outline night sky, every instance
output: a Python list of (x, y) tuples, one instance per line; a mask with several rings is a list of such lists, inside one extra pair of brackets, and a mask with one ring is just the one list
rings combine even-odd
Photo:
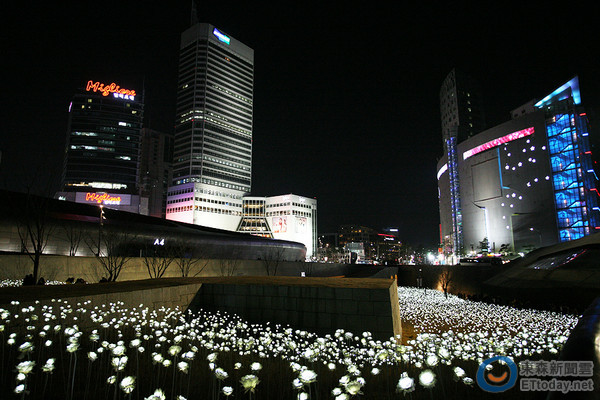
[[(438, 88), (452, 68), (464, 70), (480, 82), (488, 127), (509, 119), (509, 111), (534, 98), (541, 98), (577, 74), (580, 78), (582, 97), (593, 124), (599, 106), (600, 90), (596, 27), (576, 14), (548, 8), (548, 3), (495, 4), (479, 9), (458, 5), (387, 6), (392, 2), (352, 3), (296, 2), (291, 6), (278, 2), (270, 6), (241, 2), (198, 2), (199, 22), (208, 22), (255, 50), (254, 140), (253, 145), (253, 194), (266, 196), (291, 193), (318, 198), (319, 233), (334, 232), (340, 224), (357, 224), (375, 228), (398, 227), (403, 240), (415, 245), (435, 246), (439, 240), (436, 162), (442, 154)], [(111, 82), (145, 93), (145, 127), (173, 132), (180, 34), (190, 25), (191, 1), (122, 1), (20, 3), (20, 11), (0, 5), (2, 28), (2, 88), (0, 149), (2, 155), (0, 184), (18, 190), (33, 175), (47, 182), (60, 174), (70, 97), (89, 80)]]

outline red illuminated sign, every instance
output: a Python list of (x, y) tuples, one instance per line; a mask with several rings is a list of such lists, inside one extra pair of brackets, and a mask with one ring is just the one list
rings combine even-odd
[(463, 153), (463, 159), (465, 160), (470, 157), (481, 152), (485, 151), (509, 142), (515, 140), (534, 134), (534, 127), (530, 127), (525, 129), (511, 133), (505, 136), (498, 138), (475, 147)]
[(113, 93), (114, 97), (124, 98), (128, 99), (133, 100), (136, 94), (135, 90), (131, 90), (122, 88), (118, 85), (114, 83), (108, 85), (98, 82), (90, 81), (87, 82), (86, 91), (101, 92), (103, 96), (107, 96), (111, 93)]
[(98, 204), (106, 204), (119, 205), (121, 202), (121, 196), (112, 196), (107, 193), (91, 193), (89, 192), (85, 194), (85, 202), (94, 202)]

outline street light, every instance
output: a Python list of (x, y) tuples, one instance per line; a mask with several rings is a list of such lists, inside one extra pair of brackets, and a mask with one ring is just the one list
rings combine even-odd
[(100, 254), (101, 238), (103, 223), (104, 218), (105, 220), (103, 206), (101, 203), (100, 205), (99, 227), (98, 242), (98, 246), (97, 255), (99, 258)]

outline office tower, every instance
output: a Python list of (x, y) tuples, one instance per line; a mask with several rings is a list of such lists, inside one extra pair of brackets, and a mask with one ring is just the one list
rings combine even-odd
[(455, 249), (463, 249), (462, 220), (462, 215), (460, 193), (460, 185), (457, 168), (458, 161), (456, 153), (457, 144), (479, 132), (485, 128), (485, 119), (481, 99), (477, 85), (473, 79), (467, 75), (454, 69), (446, 77), (440, 90), (440, 104), (443, 146), (444, 152), (448, 160), (447, 167), (450, 179), (450, 203), (440, 204), (440, 210), (449, 205), (448, 212), (441, 213), (440, 218), (451, 218), (442, 222), (442, 227), (451, 228), (442, 233), (441, 242)]
[(229, 230), (236, 230), (242, 207), (242, 197), (251, 191), (253, 92), (253, 50), (210, 24), (197, 23), (181, 34), (173, 165), (173, 185), (168, 192), (167, 219), (175, 220)]
[(140, 171), (140, 180), (139, 185), (142, 196), (148, 197), (148, 215), (161, 218), (165, 217), (166, 204), (167, 198), (167, 189), (170, 185), (171, 179), (171, 171), (173, 152), (173, 136), (162, 132), (147, 128), (143, 128), (141, 132)]
[[(525, 253), (533, 249), (580, 238), (600, 231), (600, 215), (599, 198), (589, 139), (589, 125), (579, 91), (579, 79), (575, 77), (540, 100), (533, 100), (511, 112), (512, 119), (458, 142), (454, 149), (456, 162), (454, 179), (460, 182), (462, 248), (453, 246), (446, 254), (491, 253)], [(447, 153), (438, 163), (438, 181), (442, 235), (452, 234), (453, 210), (451, 206), (453, 200), (451, 166), (452, 159)]]
[(147, 214), (147, 202), (139, 196), (138, 185), (140, 141), (144, 107), (140, 94), (133, 89), (122, 87), (115, 83), (106, 83), (90, 80), (73, 98), (69, 107), (69, 117), (62, 184), (62, 191), (57, 194), (58, 198), (82, 203), (101, 204), (111, 208), (138, 213)]

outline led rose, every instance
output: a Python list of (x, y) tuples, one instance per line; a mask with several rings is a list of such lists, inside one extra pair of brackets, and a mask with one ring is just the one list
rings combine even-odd
[(22, 353), (28, 353), (34, 350), (34, 347), (32, 343), (30, 342), (25, 342), (19, 346), (19, 351)]
[(229, 386), (226, 386), (222, 388), (222, 393), (227, 397), (233, 394), (233, 388)]
[(112, 358), (111, 363), (111, 364), (115, 370), (116, 371), (122, 371), (125, 367), (129, 358), (126, 356), (121, 356), (123, 357), (116, 357)]
[(354, 396), (358, 394), (364, 394), (359, 390), (362, 388), (362, 384), (357, 380), (355, 380), (347, 383), (345, 387), (346, 391), (352, 396)]
[(227, 377), (228, 379), (228, 373), (224, 370), (221, 368), (216, 368), (214, 371), (215, 375), (218, 380), (225, 380)]
[(111, 349), (113, 356), (121, 356), (125, 354), (126, 350), (125, 346), (121, 345), (118, 345)]
[(49, 358), (44, 365), (43, 367), (42, 365), (42, 371), (48, 373), (52, 373), (55, 368), (54, 362), (55, 364), (55, 358)]
[(124, 393), (128, 394), (132, 392), (134, 390), (135, 386), (135, 382), (136, 378), (132, 376), (126, 376), (120, 383), (120, 387), (123, 391)]
[(169, 347), (168, 351), (171, 356), (175, 356), (179, 354), (181, 350), (181, 347), (177, 345), (174, 345)]
[(256, 362), (255, 362), (250, 365), (250, 368), (253, 372), (257, 372), (261, 370), (262, 369), (262, 365), (260, 363)]
[(432, 371), (427, 369), (427, 370), (422, 371), (419, 376), (419, 382), (423, 387), (428, 388), (432, 387), (435, 383), (435, 375)]
[(36, 363), (35, 361), (23, 361), (17, 365), (17, 371), (26, 375), (30, 373), (33, 369)]
[(317, 377), (317, 375), (314, 371), (306, 369), (302, 371), (301, 370), (299, 377), (300, 381), (305, 384), (309, 384), (315, 382)]
[(150, 396), (144, 399), (145, 400), (165, 400), (166, 398), (165, 392), (160, 389), (156, 389), (154, 393)]
[(188, 373), (189, 365), (187, 362), (183, 361), (182, 361), (178, 363), (177, 366), (180, 371), (184, 373)]
[(153, 364), (162, 363), (164, 359), (164, 358), (161, 354), (157, 353), (153, 353), (152, 356), (152, 358)]
[(404, 372), (399, 380), (397, 386), (397, 392), (409, 393), (413, 391), (414, 389), (414, 379), (410, 378), (406, 372)]
[(71, 353), (76, 352), (79, 348), (79, 343), (75, 342), (71, 342), (73, 343), (69, 343), (66, 348), (67, 352)]
[(299, 378), (295, 378), (292, 382), (292, 387), (296, 390), (300, 390), (302, 389), (304, 385), (303, 384), (300, 380)]
[(439, 360), (437, 356), (433, 354), (430, 354), (426, 359), (426, 364), (431, 367), (435, 367), (438, 364)]
[(257, 376), (252, 374), (251, 374), (243, 376), (240, 380), (240, 384), (241, 383), (245, 391), (246, 392), (250, 391), (253, 394), (256, 387), (260, 382)]
[(455, 381), (457, 381), (461, 379), (465, 376), (465, 372), (462, 368), (457, 366), (457, 367), (454, 368)]

